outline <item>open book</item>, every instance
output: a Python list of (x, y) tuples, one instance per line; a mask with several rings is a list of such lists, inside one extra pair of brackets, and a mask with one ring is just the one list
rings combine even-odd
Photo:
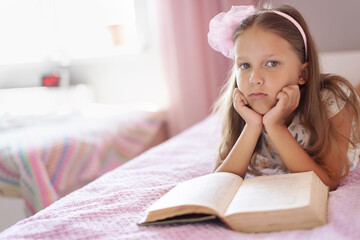
[(200, 221), (218, 218), (230, 228), (236, 231), (249, 232), (263, 232), (292, 229), (311, 228), (325, 224), (327, 219), (327, 212), (328, 188), (317, 176), (314, 171), (308, 172), (266, 176), (261, 176), (244, 179), (235, 174), (224, 172), (218, 172), (205, 175), (180, 183), (147, 209), (146, 216), (138, 225), (163, 224), (167, 223)]

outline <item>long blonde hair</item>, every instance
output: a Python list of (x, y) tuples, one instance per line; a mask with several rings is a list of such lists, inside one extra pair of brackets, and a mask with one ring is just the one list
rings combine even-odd
[[(287, 40), (293, 47), (302, 63), (308, 62), (308, 66), (306, 80), (306, 84), (300, 87), (301, 97), (299, 105), (296, 110), (300, 117), (304, 126), (310, 133), (310, 148), (306, 150), (309, 155), (333, 177), (337, 177), (333, 172), (330, 166), (326, 166), (322, 160), (328, 149), (335, 149), (334, 153), (339, 160), (344, 162), (346, 169), (345, 177), (349, 170), (349, 165), (346, 152), (339, 147), (336, 143), (338, 139), (345, 136), (341, 135), (333, 126), (327, 115), (326, 109), (321, 97), (320, 93), (322, 89), (327, 89), (333, 92), (338, 98), (343, 100), (351, 106), (353, 116), (356, 121), (356, 126), (359, 126), (360, 106), (356, 91), (347, 80), (339, 76), (320, 73), (320, 67), (316, 47), (307, 25), (300, 13), (292, 7), (287, 5), (284, 5), (279, 7), (270, 9), (283, 12), (294, 18), (302, 27), (307, 37), (308, 51), (306, 60), (303, 39), (295, 25), (288, 21), (283, 17), (273, 13), (262, 11), (270, 8), (260, 8), (252, 15), (246, 18), (235, 30), (233, 36), (233, 41), (250, 27), (255, 25), (265, 29), (269, 30)], [(222, 136), (219, 148), (218, 161), (218, 165), (226, 158), (245, 126), (245, 122), (236, 111), (233, 106), (232, 93), (237, 86), (235, 72), (236, 67), (235, 64), (230, 72), (228, 80), (221, 90), (221, 94), (214, 106), (214, 112), (220, 113), (223, 117)], [(261, 175), (260, 171), (256, 169), (254, 162), (256, 154), (253, 154), (248, 170), (254, 174)], [(359, 142), (359, 129), (352, 129), (353, 135), (351, 140), (347, 138), (353, 145)], [(343, 83), (351, 90), (350, 97), (341, 89), (338, 83)], [(259, 140), (254, 152), (256, 153), (260, 147)]]

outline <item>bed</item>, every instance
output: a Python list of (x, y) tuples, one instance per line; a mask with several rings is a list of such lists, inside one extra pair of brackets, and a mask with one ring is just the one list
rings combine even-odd
[(270, 233), (248, 234), (231, 231), (218, 221), (214, 220), (207, 222), (158, 226), (138, 226), (137, 222), (143, 218), (145, 210), (155, 201), (161, 197), (179, 182), (212, 172), (215, 163), (216, 151), (220, 133), (220, 123), (216, 117), (211, 115), (189, 129), (159, 145), (154, 147), (119, 167), (105, 174), (96, 180), (64, 197), (32, 216), (17, 223), (0, 234), (0, 239), (198, 239), (332, 239), (360, 239), (360, 177), (360, 169), (359, 165), (346, 179), (341, 181), (339, 188), (329, 194), (328, 221), (326, 225), (312, 229), (274, 232)]
[[(32, 108), (28, 115), (14, 115), (14, 106), (11, 107), (12, 113), (5, 111), (6, 105), (1, 105), (0, 124), (0, 195), (7, 197), (18, 197), (24, 199), (25, 215), (30, 216), (51, 204), (63, 196), (95, 179), (105, 173), (119, 166), (153, 146), (166, 139), (165, 122), (163, 111), (152, 111), (143, 107), (98, 104), (89, 102), (80, 106), (66, 104), (62, 105), (51, 106), (51, 112), (48, 108), (45, 115)], [(36, 88), (25, 91), (36, 95), (40, 89)], [(48, 93), (48, 89), (41, 88), (41, 91)], [(52, 89), (50, 100), (55, 96)], [(79, 92), (75, 90), (74, 95), (79, 96)], [(43, 106), (37, 110), (45, 111)], [(20, 96), (25, 96), (23, 91)], [(3, 92), (2, 97), (7, 94)], [(22, 113), (26, 112), (22, 109)]]

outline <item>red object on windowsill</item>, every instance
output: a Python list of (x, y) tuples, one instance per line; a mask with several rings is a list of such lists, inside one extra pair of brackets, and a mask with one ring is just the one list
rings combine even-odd
[(60, 78), (59, 74), (55, 73), (54, 73), (47, 75), (42, 78), (42, 86), (49, 87), (54, 87), (59, 86)]

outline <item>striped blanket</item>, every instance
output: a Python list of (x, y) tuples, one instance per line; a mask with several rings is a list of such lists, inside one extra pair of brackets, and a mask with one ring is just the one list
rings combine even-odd
[(24, 118), (15, 121), (11, 124), (7, 123), (6, 127), (1, 128), (5, 123), (0, 126), (1, 137), (0, 142), (0, 193), (6, 196), (12, 196), (23, 197), (25, 204), (25, 214), (29, 216), (50, 205), (60, 197), (100, 176), (104, 173), (119, 166), (130, 159), (138, 155), (156, 143), (153, 141), (160, 141), (165, 139), (156, 139), (156, 135), (163, 131), (164, 119), (157, 114), (141, 113), (127, 115), (102, 117), (66, 116), (34, 121)]

